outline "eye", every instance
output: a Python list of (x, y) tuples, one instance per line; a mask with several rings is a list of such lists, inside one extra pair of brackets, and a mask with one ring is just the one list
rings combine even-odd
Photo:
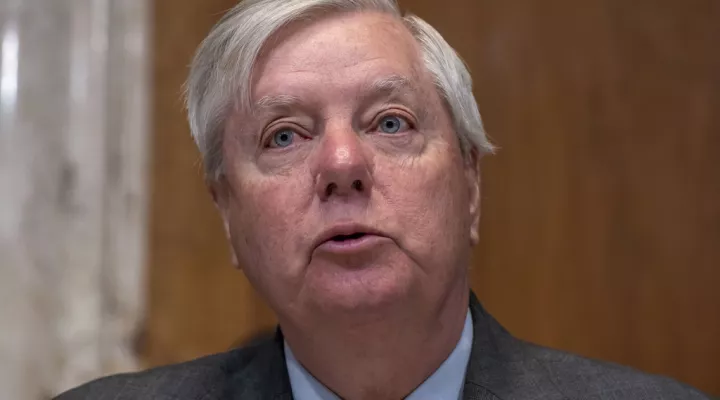
[(398, 116), (390, 115), (384, 117), (380, 120), (378, 129), (384, 133), (392, 134), (400, 132), (408, 129), (408, 122), (403, 118)]
[(281, 148), (290, 146), (294, 142), (295, 132), (289, 129), (283, 129), (274, 133), (268, 146), (274, 148)]

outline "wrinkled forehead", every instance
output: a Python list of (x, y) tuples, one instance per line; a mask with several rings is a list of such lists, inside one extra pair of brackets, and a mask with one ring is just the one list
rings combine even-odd
[(270, 37), (260, 53), (254, 68), (252, 77), (251, 98), (252, 107), (266, 103), (268, 98), (286, 96), (286, 100), (291, 100), (291, 95), (301, 96), (314, 87), (342, 86), (349, 91), (380, 91), (421, 90), (425, 76), (421, 53), (415, 39), (401, 21), (394, 16), (373, 12), (354, 12), (329, 14), (297, 22), (283, 28)]

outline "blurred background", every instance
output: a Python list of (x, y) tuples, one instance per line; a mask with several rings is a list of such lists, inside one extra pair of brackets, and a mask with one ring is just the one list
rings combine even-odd
[[(475, 92), (487, 130), (501, 151), (483, 161), (483, 212), (480, 243), (472, 267), (472, 286), (489, 311), (515, 335), (531, 341), (673, 377), (720, 396), (720, 2), (713, 0), (507, 0), (403, 0), (401, 6), (432, 23), (467, 61), (475, 80)], [(182, 361), (225, 350), (274, 328), (274, 316), (238, 270), (233, 269), (219, 220), (204, 187), (199, 156), (191, 140), (182, 104), (182, 87), (194, 49), (234, 0), (0, 0), (0, 392), (5, 399), (42, 399), (97, 376)]]

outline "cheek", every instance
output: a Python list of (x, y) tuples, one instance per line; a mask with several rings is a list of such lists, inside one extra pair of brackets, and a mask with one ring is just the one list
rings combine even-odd
[(461, 159), (454, 156), (453, 148), (442, 148), (433, 152), (424, 160), (417, 160), (412, 165), (389, 172), (386, 176), (395, 177), (386, 185), (388, 203), (393, 212), (397, 215), (399, 232), (403, 235), (401, 244), (414, 260), (420, 264), (423, 269), (437, 271), (450, 270), (447, 265), (461, 261), (456, 258), (468, 252), (469, 244), (469, 198), (464, 176)]
[(302, 266), (302, 256), (296, 239), (307, 209), (308, 183), (294, 177), (249, 177), (247, 173), (243, 178), (243, 184), (237, 192), (233, 202), (231, 220), (231, 240), (243, 268), (251, 281), (263, 288), (285, 281), (283, 277), (296, 274)]

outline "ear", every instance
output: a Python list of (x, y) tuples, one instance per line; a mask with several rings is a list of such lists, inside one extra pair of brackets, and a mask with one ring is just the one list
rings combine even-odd
[(465, 173), (467, 181), (469, 193), (469, 212), (471, 220), (470, 229), (470, 235), (471, 245), (477, 245), (479, 241), (479, 235), (478, 231), (479, 227), (481, 197), (480, 182), (480, 158), (477, 149), (472, 149), (468, 157), (465, 167)]
[(236, 253), (232, 244), (232, 240), (230, 232), (230, 200), (231, 190), (224, 176), (222, 176), (216, 179), (212, 178), (206, 179), (206, 185), (212, 197), (214, 205), (220, 214), (222, 220), (226, 238), (230, 246), (231, 257), (231, 261), (234, 267), (240, 269), (240, 267)]

